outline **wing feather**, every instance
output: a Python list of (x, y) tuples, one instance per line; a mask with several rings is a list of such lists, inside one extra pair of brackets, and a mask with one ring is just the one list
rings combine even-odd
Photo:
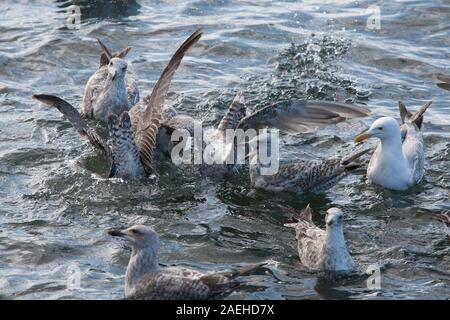
[(240, 121), (238, 127), (244, 129), (253, 128), (258, 129), (264, 127), (274, 127), (289, 133), (301, 133), (315, 127), (319, 127), (340, 122), (349, 118), (364, 117), (371, 113), (367, 108), (361, 106), (329, 101), (314, 101), (300, 100), (293, 102), (283, 101), (264, 108), (246, 117)]
[(156, 143), (156, 138), (161, 120), (165, 97), (174, 74), (181, 62), (184, 55), (200, 38), (202, 34), (202, 30), (197, 30), (183, 43), (175, 53), (162, 73), (153, 90), (150, 96), (144, 97), (145, 110), (143, 110), (137, 126), (137, 130), (135, 134), (136, 143), (139, 149), (141, 160), (147, 173), (152, 173), (152, 167), (153, 155)]
[(83, 136), (88, 138), (92, 145), (98, 148), (106, 153), (106, 154), (111, 155), (111, 151), (109, 147), (102, 137), (99, 136), (95, 129), (89, 127), (83, 119), (77, 109), (72, 106), (71, 104), (60, 98), (55, 96), (42, 94), (36, 94), (31, 97), (45, 104), (49, 105), (58, 109), (61, 113), (65, 115), (67, 119), (71, 122), (72, 126)]

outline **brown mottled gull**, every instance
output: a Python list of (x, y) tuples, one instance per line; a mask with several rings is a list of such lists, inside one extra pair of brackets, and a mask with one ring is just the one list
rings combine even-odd
[[(253, 149), (250, 153), (249, 169), (251, 185), (255, 188), (273, 192), (292, 192), (298, 194), (309, 192), (321, 192), (333, 186), (353, 170), (361, 165), (354, 161), (373, 150), (369, 148), (358, 152), (348, 157), (341, 159), (311, 160), (298, 160), (288, 163), (280, 163), (277, 171), (271, 174), (265, 174), (261, 172), (264, 167), (258, 159), (252, 159), (257, 156)], [(270, 135), (260, 135), (256, 138), (260, 144), (261, 140), (265, 140), (269, 150), (271, 150), (270, 141)]]
[(66, 116), (79, 133), (87, 137), (92, 144), (104, 151), (112, 158), (112, 164), (110, 176), (125, 178), (129, 179), (142, 177), (155, 172), (153, 165), (153, 156), (156, 145), (156, 139), (161, 120), (165, 97), (174, 74), (188, 49), (192, 47), (201, 37), (201, 31), (197, 30), (186, 40), (174, 54), (155, 85), (151, 94), (140, 101), (141, 106), (143, 111), (135, 129), (133, 130), (129, 114), (125, 110), (119, 117), (114, 113), (108, 113), (108, 124), (111, 139), (108, 144), (96, 133), (94, 129), (89, 127), (75, 108), (67, 102), (57, 97), (49, 95), (33, 95), (34, 98), (44, 103), (55, 107)]
[(263, 265), (258, 265), (229, 272), (209, 273), (203, 273), (199, 271), (182, 267), (160, 267), (158, 259), (158, 254), (160, 243), (159, 236), (152, 228), (141, 225), (136, 225), (124, 230), (112, 230), (107, 232), (111, 235), (124, 238), (129, 241), (132, 247), (132, 251), (126, 273), (125, 286), (125, 297), (129, 299), (145, 299), (168, 300), (205, 299), (216, 298), (221, 295), (228, 293), (240, 284), (236, 279), (241, 276), (247, 275), (259, 269)]
[(327, 210), (326, 220), (326, 229), (324, 230), (318, 227), (313, 223), (312, 218), (313, 212), (309, 205), (299, 214), (294, 223), (289, 223), (284, 226), (295, 228), (298, 245), (298, 251), (301, 263), (305, 266), (310, 269), (334, 272), (339, 272), (350, 273), (356, 271), (356, 266), (348, 251), (343, 231), (343, 214), (341, 210), (337, 208), (331, 208)]
[(402, 102), (399, 102), (400, 113), (402, 124), (401, 127), (394, 118), (388, 117), (383, 117), (376, 120), (367, 131), (363, 132), (355, 138), (355, 142), (358, 143), (369, 138), (374, 137), (378, 138), (380, 141), (370, 161), (367, 171), (367, 177), (370, 182), (377, 184), (389, 189), (398, 190), (405, 190), (420, 182), (424, 175), (424, 143), (421, 130), (423, 125), (423, 114), (431, 104), (431, 101), (422, 106), (415, 114), (410, 113)]
[(82, 115), (87, 118), (93, 118), (102, 121), (106, 123), (109, 113), (113, 113), (120, 115), (122, 112), (127, 111), (139, 101), (138, 81), (131, 64), (122, 59), (127, 55), (131, 48), (129, 47), (118, 53), (111, 53), (109, 49), (98, 39), (97, 39), (103, 50), (100, 61), (100, 66), (87, 82), (84, 93), (82, 105)]

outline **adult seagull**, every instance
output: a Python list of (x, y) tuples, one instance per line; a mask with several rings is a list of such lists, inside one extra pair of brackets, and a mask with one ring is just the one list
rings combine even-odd
[(424, 143), (421, 129), (423, 126), (423, 115), (432, 102), (430, 101), (421, 107), (417, 112), (413, 114), (407, 110), (406, 106), (400, 101), (399, 106), (401, 121), (401, 127), (395, 118), (387, 117), (383, 117), (376, 120), (367, 131), (360, 134), (355, 138), (355, 142), (359, 143), (367, 139), (374, 137), (379, 139), (380, 141), (369, 163), (367, 171), (367, 179), (371, 182), (393, 190), (405, 190), (420, 182), (424, 175)]

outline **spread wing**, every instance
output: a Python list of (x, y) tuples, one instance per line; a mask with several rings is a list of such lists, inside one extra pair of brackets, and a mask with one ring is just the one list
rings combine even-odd
[(87, 137), (91, 144), (103, 151), (107, 154), (111, 156), (111, 152), (109, 147), (102, 137), (100, 137), (94, 129), (89, 127), (83, 119), (77, 109), (72, 106), (71, 104), (60, 98), (55, 96), (42, 94), (34, 94), (33, 98), (43, 103), (56, 108), (70, 121), (72, 125), (82, 136)]
[(244, 129), (253, 128), (257, 129), (265, 127), (274, 127), (289, 133), (299, 133), (304, 132), (312, 128), (338, 123), (346, 119), (358, 117), (365, 117), (371, 113), (367, 108), (361, 106), (329, 101), (314, 101), (300, 100), (293, 102), (283, 101), (264, 108), (257, 111), (241, 120), (238, 127)]
[(156, 142), (156, 138), (161, 120), (165, 97), (174, 74), (181, 62), (181, 61), (188, 49), (192, 47), (200, 38), (202, 34), (201, 30), (197, 30), (183, 43), (175, 53), (162, 73), (153, 90), (150, 96), (144, 97), (145, 108), (142, 113), (137, 126), (137, 130), (135, 133), (135, 138), (140, 154), (142, 162), (147, 173), (151, 173), (153, 171), (152, 166), (153, 155)]

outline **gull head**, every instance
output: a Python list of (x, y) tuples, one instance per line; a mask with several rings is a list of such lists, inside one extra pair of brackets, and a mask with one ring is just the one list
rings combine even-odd
[(355, 139), (355, 143), (359, 143), (363, 141), (372, 137), (376, 137), (383, 141), (384, 140), (389, 139), (393, 137), (401, 137), (400, 127), (398, 123), (394, 118), (388, 117), (382, 117), (373, 122), (373, 123), (369, 129), (358, 135)]
[(123, 79), (125, 75), (128, 66), (126, 61), (122, 59), (118, 58), (112, 58), (109, 63), (108, 66), (108, 72), (110, 76), (113, 81), (116, 79)]
[(327, 214), (326, 219), (325, 218), (327, 228), (331, 227), (342, 226), (343, 217), (343, 213), (341, 209), (337, 208), (334, 207), (327, 210)]
[(151, 248), (154, 250), (158, 250), (160, 242), (158, 234), (151, 228), (147, 226), (141, 225), (135, 225), (131, 227), (123, 230), (114, 229), (107, 231), (109, 235), (126, 239), (131, 245), (134, 249), (138, 249)]

